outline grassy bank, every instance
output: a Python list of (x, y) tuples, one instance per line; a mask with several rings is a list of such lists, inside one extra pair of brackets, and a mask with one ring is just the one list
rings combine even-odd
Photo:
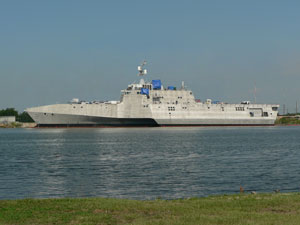
[(195, 224), (299, 224), (300, 218), (300, 194), (296, 193), (290, 193), (288, 194), (261, 194), (253, 195), (245, 194), (186, 199), (182, 200), (164, 200), (142, 201), (115, 199), (92, 198), (82, 199), (53, 199), (35, 200), (31, 199), (19, 200), (0, 200), (0, 224), (137, 224), (141, 225), (146, 224), (186, 224), (190, 225)]
[(11, 122), (13, 123), (4, 124), (0, 124), (0, 128), (18, 128), (22, 127), (22, 123), (16, 122)]
[(36, 123), (30, 123), (16, 122), (12, 122), (14, 123), (4, 124), (0, 124), (0, 128), (34, 128), (36, 125)]
[(281, 117), (283, 118), (278, 118), (275, 122), (276, 125), (300, 125), (300, 119), (299, 119), (295, 117)]

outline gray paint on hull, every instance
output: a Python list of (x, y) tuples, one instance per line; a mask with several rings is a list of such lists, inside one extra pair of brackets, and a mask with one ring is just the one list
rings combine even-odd
[(91, 126), (158, 126), (154, 119), (148, 118), (119, 118), (101, 117), (93, 116), (75, 115), (57, 114), (29, 112), (30, 116), (37, 122), (38, 126), (51, 127), (60, 127), (58, 126), (66, 127), (70, 126), (74, 127), (76, 126), (80, 127)]
[(225, 125), (223, 126), (230, 125), (274, 125), (274, 119), (259, 118), (255, 118), (243, 119), (245, 118), (229, 119), (210, 118), (207, 118), (203, 119), (156, 119), (156, 122), (160, 125), (178, 126), (183, 125), (198, 125), (202, 126), (219, 125)]
[(114, 127), (131, 126), (253, 126), (270, 125), (274, 125), (274, 119), (259, 119), (261, 118), (253, 119), (183, 119), (159, 119), (155, 120), (151, 118), (118, 118), (104, 117), (90, 116), (78, 115), (56, 114), (29, 112), (30, 116), (37, 122), (38, 126), (43, 127), (85, 127), (108, 126)]

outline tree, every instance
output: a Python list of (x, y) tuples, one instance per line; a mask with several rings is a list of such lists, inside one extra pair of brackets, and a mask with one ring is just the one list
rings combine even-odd
[(16, 117), (16, 121), (21, 122), (34, 122), (32, 118), (31, 118), (27, 112), (23, 112), (19, 114), (18, 111), (13, 108), (8, 108), (0, 110), (0, 116), (14, 116)]
[(22, 112), (22, 113), (18, 115), (17, 121), (20, 122), (35, 122), (33, 120), (27, 112)]
[(15, 116), (17, 119), (18, 115), (18, 111), (17, 111), (13, 108), (8, 108), (6, 109), (0, 110), (0, 116)]

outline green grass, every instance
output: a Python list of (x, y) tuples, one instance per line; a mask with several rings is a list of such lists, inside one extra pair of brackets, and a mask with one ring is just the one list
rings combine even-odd
[(300, 124), (300, 119), (292, 117), (282, 117), (284, 118), (277, 119), (275, 122), (276, 125), (293, 125)]
[(142, 201), (119, 199), (89, 198), (83, 199), (41, 199), (7, 200), (0, 200), (0, 224), (96, 224), (137, 224), (141, 225), (146, 224), (184, 224), (188, 225), (197, 224), (273, 224), (300, 224), (300, 194), (296, 193), (291, 193), (287, 194), (261, 194), (253, 195), (245, 194), (186, 199), (178, 200), (164, 200)]

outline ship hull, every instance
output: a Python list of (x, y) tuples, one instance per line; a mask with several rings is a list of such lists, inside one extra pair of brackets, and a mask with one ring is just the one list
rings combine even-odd
[(108, 124), (106, 125), (100, 124), (53, 124), (39, 124), (34, 128), (118, 128), (133, 127), (131, 128), (140, 127), (247, 127), (258, 126), (256, 127), (263, 126), (274, 126), (274, 124), (175, 124), (169, 125), (170, 124), (165, 124), (157, 125), (159, 124), (154, 125), (146, 124), (122, 124), (118, 125), (114, 124)]
[(200, 119), (202, 118), (199, 118), (195, 119), (157, 119), (156, 122), (161, 126), (251, 126), (274, 125), (275, 120), (273, 119), (261, 118), (206, 118)]
[(80, 115), (58, 114), (47, 113), (29, 112), (30, 116), (38, 123), (37, 127), (140, 127), (177, 126), (270, 126), (274, 125), (274, 119), (264, 119), (260, 118), (254, 119), (220, 119), (216, 118), (194, 119), (163, 119), (141, 118), (116, 118), (108, 117), (88, 116)]
[(38, 123), (37, 127), (139, 127), (143, 126), (152, 127), (159, 126), (154, 119), (148, 118), (114, 118), (106, 117), (90, 116), (78, 115), (58, 114), (29, 112), (29, 115)]

